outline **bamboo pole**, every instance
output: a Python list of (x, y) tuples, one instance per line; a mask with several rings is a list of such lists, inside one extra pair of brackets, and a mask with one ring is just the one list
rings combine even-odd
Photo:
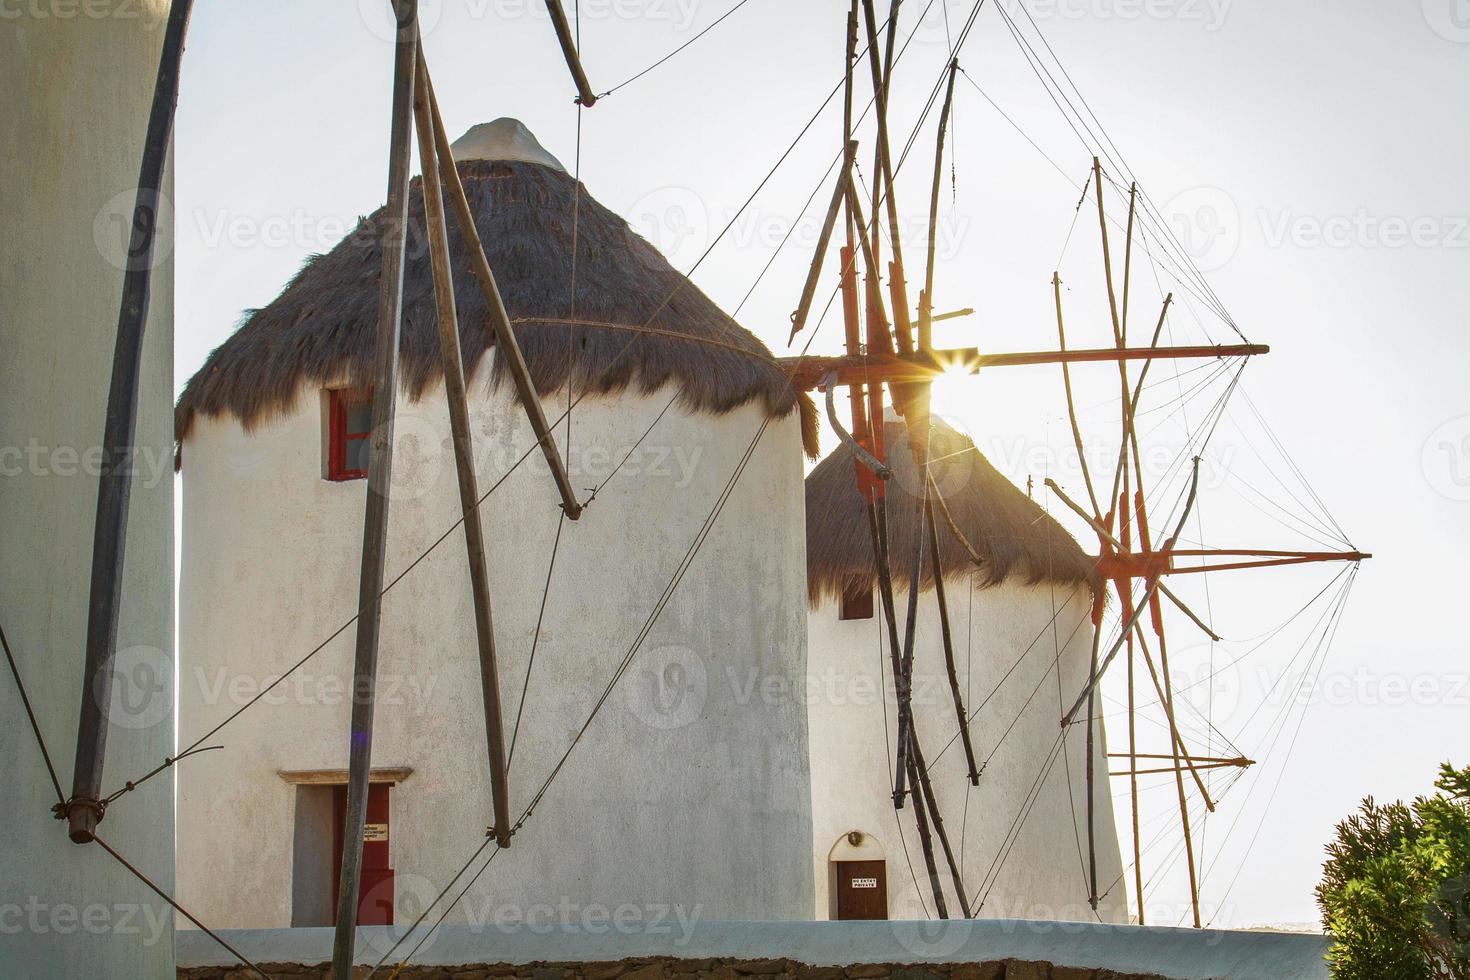
[(406, 241), (413, 96), (417, 55), (417, 0), (395, 0), (398, 32), (395, 47), (387, 201), (380, 230), (380, 264), (372, 430), (360, 576), (347, 792), (333, 955), (334, 980), (350, 980), (354, 955), (363, 839), (369, 786), (381, 610), (391, 484)]
[[(912, 750), (914, 762), (914, 773), (918, 778), (918, 786), (922, 791), (930, 823), (941, 845), (963, 916), (968, 920), (972, 913), (966, 889), (962, 880), (960, 870), (934, 794), (928, 769), (916, 732), (912, 736)], [(942, 890), (937, 895), (942, 899)]]
[(464, 527), (482, 686), (482, 702), (494, 818), (494, 835), (500, 848), (507, 848), (510, 842), (509, 796), (501, 699), (483, 527), (467, 401), (445, 211), (434, 141), (432, 115), (428, 99), (429, 76), (421, 50), (416, 69), (414, 108), (428, 240), (436, 299), (438, 332)]
[(593, 91), (581, 63), (573, 33), (560, 0), (546, 0), (546, 5), (560, 46), (578, 92), (577, 102), (584, 107), (590, 108), (598, 102), (598, 97)]
[[(1086, 787), (1087, 860), (1088, 882), (1088, 903), (1095, 911), (1099, 906), (1096, 846), (1096, 784), (1095, 707), (1096, 695), (1095, 684), (1089, 686), (1086, 696), (1086, 723), (1087, 727), (1085, 741), (1086, 763), (1085, 777)], [(1091, 646), (1089, 676), (1095, 678), (1098, 674), (1099, 654), (1101, 638), (1100, 630), (1095, 627)]]
[(948, 679), (957, 718), (962, 746), (966, 757), (969, 782), (975, 786), (979, 786), (979, 777), (968, 722), (967, 714), (960, 689), (954, 652), (937, 531), (934, 521), (932, 501), (926, 505), (925, 522), (928, 532), (931, 556), (931, 565), (939, 611), (942, 641)]
[(925, 351), (932, 350), (933, 302), (939, 200), (942, 181), (944, 143), (952, 107), (954, 88), (959, 65), (957, 57), (951, 61), (946, 93), (939, 121), (929, 215), (924, 288), (921, 292), (918, 325), (918, 348)]
[(827, 252), (838, 215), (846, 196), (846, 184), (849, 179), (857, 148), (857, 141), (850, 141), (845, 145), (842, 167), (820, 233), (814, 256), (799, 301), (797, 309), (791, 316), (792, 325), (788, 340), (788, 346), (803, 328), (809, 315), (822, 269), (823, 260)]
[[(1166, 674), (1162, 688), (1140, 627), (1138, 636), (1156, 692), (1165, 711), (1171, 733), (1171, 749), (1176, 757), (1182, 754), (1189, 764), (1189, 769), (1209, 811), (1214, 812), (1215, 805), (1203, 780), (1193, 766), (1192, 758), (1186, 746), (1174, 712), (1172, 693), (1165, 693), (1172, 686)], [(1144, 497), (1140, 490), (1134, 499), (1141, 545), (1145, 554), (1151, 553), (1152, 549), (1150, 533)], [(1163, 623), (1156, 598), (1151, 601), (1153, 608), (1153, 627), (1163, 643)]]
[(1120, 318), (1113, 282), (1110, 251), (1104, 206), (1101, 168), (1099, 159), (1094, 155), (1093, 164), (1095, 190), (1101, 235), (1105, 277), (1111, 317), (1116, 346), (1122, 348), (1123, 342)]
[[(1169, 766), (1145, 769), (1133, 769), (1110, 772), (1111, 776), (1120, 776), (1127, 775), (1131, 776), (1144, 775), (1176, 773), (1180, 771), (1180, 767)], [(1196, 768), (1209, 770), (1224, 768), (1246, 768), (1252, 764), (1250, 760), (1240, 759), (1205, 763), (1195, 760)]]
[(907, 756), (907, 771), (910, 783), (917, 798), (913, 810), (921, 845), (922, 852), (936, 905), (937, 915), (942, 919), (948, 919), (948, 914), (941, 881), (936, 861), (927, 813), (931, 804), (926, 800), (913, 758), (914, 753), (910, 752)]
[[(1190, 888), (1193, 924), (1197, 930), (1202, 924), (1199, 902), (1199, 887), (1187, 798), (1185, 794), (1183, 768), (1180, 761), (1181, 738), (1171, 743), (1174, 751), (1173, 766), (1185, 845)], [(1173, 720), (1173, 694), (1167, 656), (1167, 644), (1164, 631), (1160, 628), (1156, 633), (1159, 643), (1160, 665), (1170, 719), (1171, 728), (1177, 728)], [(1188, 760), (1188, 768), (1204, 792), (1203, 784), (1193, 760)], [(1205, 798), (1212, 811), (1213, 806), (1206, 792)]]
[[(887, 545), (885, 497), (877, 494), (869, 507), (870, 538), (875, 562), (881, 607), (883, 611), (888, 638), (890, 666), (896, 690), (902, 675), (901, 647), (897, 629), (895, 601), (892, 586), (889, 555)], [(895, 807), (901, 809), (903, 804), (903, 792), (896, 787), (893, 794)]]
[(885, 195), (890, 228), (890, 243), (894, 257), (890, 265), (890, 289), (893, 295), (893, 322), (896, 330), (898, 350), (906, 353), (914, 350), (914, 345), (903, 273), (901, 233), (896, 202), (888, 127), (887, 104), (887, 79), (880, 60), (875, 11), (873, 0), (863, 0), (867, 31), (870, 68), (873, 76), (877, 130), (879, 169), (875, 186), (886, 188)]
[[(1102, 522), (1102, 514), (1086, 458), (1086, 452), (1075, 409), (1075, 402), (1070, 377), (1070, 369), (1067, 361), (1062, 361), (1063, 378), (1071, 432), (1079, 460), (1093, 515), (1098, 521)], [(1053, 286), (1059, 344), (1059, 352), (1067, 353), (1062, 303), (1060, 291), (1061, 281), (1058, 272), (1054, 271)]]
[[(1136, 684), (1135, 686), (1136, 656), (1132, 631), (1127, 635), (1127, 686), (1129, 783), (1133, 859), (1138, 925), (1146, 924), (1144, 889), (1142, 866), (1139, 791), (1136, 771), (1137, 767)], [(1128, 518), (1128, 508), (1120, 501), (1119, 508), (1121, 519), (1119, 530), (1124, 549), (1131, 548), (1131, 522)], [(1131, 578), (1125, 578), (1118, 583), (1120, 594), (1126, 590), (1128, 605), (1132, 604), (1133, 591)]]
[(1134, 181), (1130, 186), (1128, 219), (1126, 229), (1126, 239), (1121, 324), (1122, 346), (1126, 346), (1128, 331), (1131, 278), (1131, 262), (1133, 250), (1133, 231), (1136, 207), (1137, 185)]
[[(1127, 633), (1139, 620), (1145, 608), (1148, 608), (1159, 583), (1155, 579), (1149, 582), (1142, 601), (1133, 611), (1125, 623), (1118, 639), (1098, 668), (1093, 673), (1085, 689), (1063, 719), (1063, 726), (1070, 725), (1085, 703), (1089, 694), (1093, 691), (1122, 646)], [(1191, 485), (1178, 524), (1169, 540), (1170, 546), (1176, 541), (1192, 509), (1197, 496), (1199, 477), (1199, 458), (1195, 457)]]
[[(901, 808), (909, 744), (913, 724), (911, 698), (913, 666), (915, 651), (918, 600), (925, 547), (923, 525), (928, 499), (928, 480), (921, 480), (914, 519), (916, 531), (910, 570), (901, 676), (897, 686), (897, 738), (894, 800), (896, 808)], [(911, 412), (908, 443), (914, 457), (915, 473), (927, 473), (929, 440), (927, 408), (927, 404), (920, 406), (922, 414)], [(921, 430), (916, 437), (912, 429), (921, 425)]]
[(496, 336), (497, 357), (504, 361), (562, 499), (562, 507), (569, 519), (576, 521), (584, 510), (571, 486), (566, 466), (558, 450), (498, 289), (494, 274), (489, 264), (453, 157), (450, 143), (430, 79), (428, 96), (434, 125), (435, 144), (443, 186), (469, 253), (471, 268), (480, 284), (488, 308), (490, 324)]
[(1141, 863), (1142, 859), (1139, 796), (1137, 777), (1137, 749), (1135, 683), (1135, 667), (1136, 657), (1131, 635), (1128, 642), (1127, 683), (1128, 687), (1128, 728), (1131, 825), (1134, 863), (1135, 897), (1137, 908), (1137, 925), (1146, 925), (1144, 883)]
[(130, 227), (105, 418), (94, 530), (87, 626), (71, 799), (65, 805), (69, 837), (75, 843), (89, 843), (105, 812), (101, 801), (108, 725), (105, 713), (110, 703), (125, 564), (143, 344), (150, 303), (155, 236), (163, 175), (168, 157), (184, 44), (193, 0), (174, 0), (169, 12), (152, 97)]
[[(1052, 490), (1065, 505), (1085, 521), (1106, 540), (1116, 548), (1122, 547), (1106, 528), (1066, 494), (1054, 480), (1047, 478), (1044, 482), (1047, 487)], [(1209, 636), (1217, 641), (1221, 638), (1178, 597), (1161, 582), (1157, 582), (1158, 592), (1173, 603)]]
[(944, 519), (949, 531), (965, 550), (971, 563), (978, 567), (984, 567), (985, 561), (980, 555), (965, 535), (950, 511), (945, 500), (936, 483), (932, 474), (928, 476), (930, 484), (930, 498), (938, 505), (940, 514)]

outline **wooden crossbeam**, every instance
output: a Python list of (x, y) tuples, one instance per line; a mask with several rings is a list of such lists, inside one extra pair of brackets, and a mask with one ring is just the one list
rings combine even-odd
[[(1316, 552), (1252, 549), (1176, 549), (1168, 552), (1115, 552), (1096, 556), (1093, 560), (1100, 575), (1112, 579), (1127, 577), (1148, 579), (1163, 575), (1194, 574), (1217, 571), (1271, 567), (1294, 564), (1329, 562), (1355, 562), (1371, 559), (1373, 554), (1356, 551), (1330, 552)], [(1183, 558), (1240, 558), (1245, 560), (1212, 564), (1177, 566), (1174, 559)]]
[(1252, 760), (1242, 758), (1209, 762), (1193, 759), (1188, 764), (1179, 766), (1174, 765), (1143, 769), (1134, 768), (1110, 771), (1109, 775), (1115, 777), (1157, 774), (1172, 774), (1195, 770), (1206, 770), (1224, 768), (1247, 768), (1255, 764)]
[(1269, 345), (1242, 344), (1165, 347), (1110, 348), (1016, 352), (983, 353), (977, 348), (956, 348), (906, 354), (873, 351), (863, 355), (790, 357), (777, 359), (799, 390), (814, 390), (828, 373), (836, 372), (838, 385), (931, 381), (939, 375), (955, 370), (976, 373), (982, 368), (1160, 359), (1199, 359), (1253, 356), (1270, 352)]

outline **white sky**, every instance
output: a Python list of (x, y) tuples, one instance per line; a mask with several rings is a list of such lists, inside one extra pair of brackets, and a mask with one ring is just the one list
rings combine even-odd
[[(1470, 83), (1470, 11), (1463, 0), (1348, 1), (1325, 8), (1250, 0), (1032, 0), (1029, 11), (1154, 202), (1188, 246), (1245, 335), (1275, 349), (1249, 366), (1242, 386), (1355, 545), (1378, 556), (1363, 567), (1273, 800), (1300, 709), (1282, 695), (1314, 661), (1297, 647), (1323, 603), (1234, 668), (1189, 695), (1259, 767), (1228, 793), (1204, 831), (1205, 907), (1218, 925), (1311, 921), (1322, 845), (1360, 796), (1403, 797), (1427, 790), (1442, 759), (1463, 763), (1470, 698), (1465, 639), (1448, 614), (1463, 600), (1470, 526), (1470, 346), (1463, 316), (1470, 303), (1463, 94)], [(250, 308), (268, 304), (309, 253), (326, 250), (384, 198), (390, 58), (384, 0), (218, 0), (198, 6), (186, 58), (177, 129), (177, 382), (180, 387)], [(581, 174), (589, 190), (687, 269), (747, 197), (841, 75), (843, 0), (753, 0), (681, 55), (583, 114)], [(962, 78), (956, 96), (957, 187), (944, 189), (936, 306), (981, 311), (935, 328), (939, 345), (1032, 350), (1056, 344), (1050, 281), (1079, 193)], [(572, 90), (540, 0), (426, 1), (426, 50), (451, 134), (504, 114), (521, 118), (570, 169), (577, 158)], [(824, 185), (804, 222), (801, 209), (840, 143), (835, 102), (693, 279), (733, 312), (793, 221), (802, 224), (738, 317), (779, 354), (829, 189)], [(1054, 476), (1081, 500), (1056, 368), (1001, 370), (945, 388), (941, 409), (971, 433), (997, 466), (1022, 485)], [(1315, 512), (1276, 490), (1274, 473), (1300, 498), (1303, 493), (1239, 394), (1211, 442), (1199, 514), (1184, 536), (1217, 547), (1315, 547), (1250, 492), (1258, 487), (1295, 518)], [(584, 62), (599, 92), (643, 69), (728, 11), (735, 0), (582, 0)], [(960, 59), (971, 76), (1077, 185), (1092, 158), (1049, 100), (994, 9), (984, 9)], [(1231, 641), (1213, 651), (1217, 668), (1246, 652), (1341, 571), (1314, 565), (1303, 570), (1237, 572), (1178, 580), (1178, 587)], [(1079, 347), (1109, 342), (1094, 210), (1083, 209), (1062, 261), (1070, 341)], [(1224, 386), (1219, 379), (1181, 406), (1175, 399), (1211, 373), (1159, 365), (1144, 406), (1146, 442), (1167, 462)], [(936, 0), (898, 69), (891, 112), (896, 140), (908, 135), (946, 58), (945, 0)], [(1153, 923), (1178, 921), (1188, 901), (1166, 783), (1145, 792), (1144, 818), (1164, 834), (1145, 858)], [(1078, 399), (1096, 468), (1110, 473), (1117, 423), (1116, 374), (1108, 366), (1077, 369)], [(914, 300), (933, 148), (932, 116), (899, 183)], [(1212, 653), (1183, 620), (1169, 620), (1172, 664), (1182, 684), (1208, 676)], [(1178, 343), (1234, 337), (1181, 290), (1170, 332)], [(1133, 337), (1145, 343), (1160, 303), (1152, 272), (1135, 267)], [(1162, 525), (1182, 486), (1155, 465), (1156, 525)], [(1156, 722), (1140, 722), (1141, 751), (1165, 751)], [(836, 353), (841, 335), (832, 317), (811, 350)], [(910, 31), (926, 0), (907, 0), (900, 35)], [(947, 0), (952, 30), (968, 15), (970, 0)], [(1122, 716), (1110, 720), (1113, 751), (1124, 747)], [(1121, 222), (1127, 205), (1110, 187), (1109, 213)], [(864, 129), (863, 174), (871, 177), (871, 133)], [(1106, 685), (1109, 697), (1123, 698), (1120, 668)], [(1181, 722), (1203, 742), (1204, 726), (1194, 714)], [(1286, 731), (1266, 754), (1275, 717)], [(1123, 235), (1112, 230), (1118, 276)]]

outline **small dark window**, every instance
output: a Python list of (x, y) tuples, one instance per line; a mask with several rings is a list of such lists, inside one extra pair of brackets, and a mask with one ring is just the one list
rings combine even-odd
[(350, 389), (329, 390), (329, 441), (327, 474), (329, 480), (338, 481), (361, 479), (367, 477), (372, 413), (372, 392)]
[(854, 620), (871, 619), (874, 613), (873, 600), (873, 592), (871, 584), (863, 575), (848, 575), (845, 580), (840, 606), (840, 620)]

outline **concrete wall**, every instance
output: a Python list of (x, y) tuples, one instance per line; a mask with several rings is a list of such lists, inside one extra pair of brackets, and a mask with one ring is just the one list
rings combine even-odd
[[(0, 24), (0, 173), (0, 216), (0, 516), (0, 620), (14, 650), (65, 788), (69, 793), (80, 692), (100, 445), (122, 279), (122, 258), (163, 32), (164, 0), (127, 3), (14, 5)], [(96, 846), (74, 846), (47, 810), (56, 800), (7, 669), (0, 678), (0, 779), (6, 802), (4, 842), (0, 847), (0, 974), (19, 977), (159, 977), (173, 970), (171, 912)], [(110, 715), (105, 783), (111, 788), (162, 760), (172, 746), (172, 337), (172, 225), (164, 220), (144, 353), (138, 434), (141, 466), (134, 485), (119, 643), (119, 699)], [(172, 779), (167, 773), (114, 806), (100, 830), (117, 849), (166, 888), (173, 886)]]
[[(442, 927), (429, 935), (400, 976), (407, 980), (515, 978), (526, 980), (710, 980), (987, 980), (1328, 980), (1323, 936), (1014, 920), (766, 923), (705, 921), (590, 930), (575, 920), (478, 928), (463, 926)], [(270, 968), (274, 975), (323, 976), (315, 967), (330, 956), (330, 929), (226, 933), (229, 941), (258, 964), (309, 964), (308, 968)], [(219, 980), (235, 959), (199, 933), (180, 933), (180, 975), (203, 980)], [(375, 963), (402, 933), (384, 926), (359, 929), (359, 963)], [(396, 965), (403, 949), (412, 949), (425, 935), (414, 932), (390, 961)]]
[[(800, 431), (795, 416), (771, 424), (716, 525), (628, 671), (545, 799), (448, 921), (462, 921), (537, 902), (700, 908), (705, 915), (740, 918), (805, 918), (812, 904), (809, 784), (805, 707), (793, 693), (805, 671), (804, 542)], [(234, 418), (201, 419), (184, 448), (181, 607), (181, 743), (191, 742), (355, 614), (365, 483), (323, 481), (321, 393), (307, 390), (292, 413), (245, 433)], [(719, 418), (671, 410), (578, 522), (565, 524), (511, 768), (512, 814), (518, 817), (570, 743), (675, 572), (760, 423), (760, 411), (749, 405)], [(477, 662), (462, 533), (454, 533), (385, 598), (374, 765), (413, 768), (390, 796), (399, 919), (414, 917), (481, 844), (491, 816)], [(283, 686), (212, 740), (227, 747), (183, 764), (180, 774), (179, 890), (206, 922), (232, 927), (276, 927), (290, 924), (294, 790), (276, 771), (346, 767), (353, 630), (348, 629)], [(514, 725), (561, 510), (539, 451), (484, 506), (507, 727)], [(455, 522), (459, 506), (442, 389), (400, 403), (387, 570), (391, 578)], [(661, 392), (585, 402), (573, 413), (571, 471), (577, 489), (599, 485), (670, 399)], [(485, 489), (534, 443), (509, 392), (486, 392), (487, 364), (470, 384), (478, 470)]]
[[(920, 595), (914, 669), (914, 715), (940, 810), (961, 866), (962, 878), (983, 917), (1093, 921), (1081, 855), (1086, 853), (1085, 724), (1070, 729), (1064, 754), (1058, 749), (1059, 719), (1086, 682), (1091, 645), (1090, 596), (1086, 589), (1005, 583), (971, 591), (969, 576), (955, 576), (946, 582), (960, 686), (968, 714), (978, 714), (970, 728), (978, 766), (985, 767), (978, 786), (971, 787), (943, 657), (936, 599), (931, 591)], [(910, 807), (896, 814), (891, 801), (896, 710), (881, 604), (874, 598), (874, 619), (842, 621), (836, 601), (812, 609), (809, 624), (809, 663), (815, 689), (811, 710), (815, 878), (819, 919), (832, 911), (828, 868), (833, 847), (854, 829), (874, 838), (887, 863), (890, 916), (923, 919), (934, 904)], [(1096, 739), (1096, 832), (1101, 920), (1127, 922), (1127, 899), (1108, 783), (1105, 738)], [(935, 843), (951, 915), (959, 915), (952, 880)], [(1012, 829), (1039, 779), (1041, 786), (1017, 835)], [(907, 592), (895, 597), (902, 627)]]

